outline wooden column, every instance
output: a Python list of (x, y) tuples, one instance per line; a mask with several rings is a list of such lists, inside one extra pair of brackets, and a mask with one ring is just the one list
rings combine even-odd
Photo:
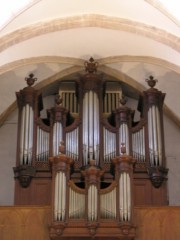
[(64, 154), (65, 150), (63, 145), (61, 145), (59, 149), (60, 149), (60, 152), (58, 156), (52, 157), (48, 160), (50, 160), (52, 164), (52, 223), (49, 229), (51, 239), (55, 239), (63, 234), (63, 231), (67, 223), (68, 219), (67, 220), (69, 206), (68, 193), (68, 183), (70, 175), (70, 166), (73, 162), (71, 158), (68, 157)]
[(133, 168), (134, 162), (133, 158), (125, 153), (126, 151), (124, 146), (122, 146), (121, 149), (122, 155), (119, 156), (113, 159), (113, 162), (115, 166), (115, 178), (118, 185), (117, 192), (117, 221), (119, 222), (119, 226), (121, 230), (122, 236), (124, 235), (124, 239), (134, 239), (135, 237), (135, 227), (133, 224), (133, 213), (134, 209), (133, 198), (133, 183), (132, 185), (133, 178), (132, 173), (133, 175)]

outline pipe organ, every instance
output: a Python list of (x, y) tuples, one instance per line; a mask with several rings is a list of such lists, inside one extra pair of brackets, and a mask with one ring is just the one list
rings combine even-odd
[[(61, 81), (54, 98), (54, 105), (47, 110), (47, 118), (43, 119), (40, 114), (43, 107), (43, 99), (41, 93), (31, 86), (37, 79), (31, 74), (26, 79), (28, 86), (16, 94), (19, 111), (19, 117), (17, 151), (17, 164), (14, 168), (15, 180), (15, 204), (52, 204), (52, 223), (49, 229), (51, 239), (59, 239), (73, 236), (74, 232), (79, 239), (84, 237), (97, 238), (105, 237), (111, 239), (135, 239), (135, 228), (133, 224), (133, 205), (167, 205), (166, 186), (166, 176), (168, 171), (165, 164), (165, 154), (163, 134), (163, 103), (165, 94), (155, 88), (156, 80), (151, 76), (146, 80), (150, 88), (140, 94), (137, 110), (141, 114), (138, 122), (134, 121), (135, 110), (131, 109), (126, 100), (120, 82), (104, 79), (97, 71), (98, 64), (91, 58), (85, 64), (86, 73), (73, 81), (66, 80)], [(78, 225), (79, 232), (74, 231)]]
[(83, 100), (83, 121), (82, 125), (83, 137), (83, 164), (86, 165), (88, 164), (88, 159), (94, 159), (97, 166), (99, 163), (99, 100), (97, 94), (91, 90), (92, 91), (86, 92), (84, 97)]

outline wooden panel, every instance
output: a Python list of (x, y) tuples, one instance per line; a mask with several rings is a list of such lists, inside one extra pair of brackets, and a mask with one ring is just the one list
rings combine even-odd
[(51, 181), (47, 180), (40, 180), (42, 181), (35, 180), (34, 183), (34, 204), (38, 205), (38, 204), (42, 205), (41, 204), (47, 205), (51, 203)]
[(49, 240), (48, 226), (50, 218), (50, 208), (42, 207), (44, 208), (38, 207), (34, 207), (36, 208), (30, 207), (0, 207), (0, 239), (3, 240), (25, 240), (23, 239), (30, 240)]
[(167, 182), (165, 181), (160, 188), (154, 188), (153, 186), (152, 191), (152, 205), (160, 206), (161, 204), (161, 206), (164, 205), (168, 205), (167, 190), (166, 192), (167, 186), (166, 187)]
[[(16, 239), (21, 240), (49, 240), (49, 234), (48, 227), (51, 221), (51, 211), (50, 207), (43, 207), (38, 206), (34, 207), (0, 207), (0, 240), (12, 240)], [(153, 240), (151, 239), (160, 240), (180, 240), (180, 207), (135, 207), (135, 216), (134, 220), (137, 227), (136, 230), (136, 236), (135, 240)], [(77, 240), (82, 238), (75, 238), (71, 237), (66, 240), (71, 240), (75, 239)], [(101, 240), (105, 239), (108, 240), (108, 238), (95, 238), (95, 240)], [(84, 240), (89, 238), (84, 238)], [(113, 240), (116, 238), (111, 238)]]
[(168, 205), (167, 197), (166, 192), (166, 182), (164, 182), (160, 188), (155, 188), (152, 184), (149, 178), (142, 178), (137, 179), (137, 178), (133, 180), (134, 196), (134, 205), (137, 206), (142, 206), (146, 205), (151, 206), (157, 206)]
[(51, 179), (46, 179), (36, 178), (38, 179), (33, 179), (28, 188), (22, 188), (20, 185), (18, 180), (16, 180), (15, 191), (15, 205), (50, 205), (51, 203)]
[(15, 206), (16, 204), (19, 205), (30, 205), (31, 203), (31, 184), (30, 187), (26, 188), (22, 188), (20, 185), (19, 181), (17, 180), (15, 180)]
[(147, 208), (136, 208), (135, 211), (135, 222), (137, 226), (136, 237), (136, 239), (141, 240), (153, 240), (151, 239), (159, 240), (176, 240), (180, 239), (180, 207), (151, 207)]
[(137, 206), (142, 205), (146, 205), (150, 203), (150, 193), (149, 193), (150, 191), (147, 180), (135, 180), (134, 183), (134, 205)]

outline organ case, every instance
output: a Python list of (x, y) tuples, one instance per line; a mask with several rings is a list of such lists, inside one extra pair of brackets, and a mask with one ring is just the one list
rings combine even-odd
[[(64, 179), (63, 183), (69, 191), (68, 196), (70, 203), (68, 217), (71, 219), (84, 216), (84, 210), (72, 201), (78, 202), (79, 198), (84, 207), (88, 193), (93, 192), (101, 204), (100, 210), (97, 217), (112, 216), (116, 217), (119, 210), (107, 205), (111, 198), (115, 198), (119, 202), (123, 193), (120, 189), (120, 195), (112, 186), (118, 185), (122, 187), (124, 182), (129, 182), (130, 178), (126, 171), (117, 181), (116, 174), (116, 165), (112, 164), (113, 160), (122, 155), (121, 149), (124, 143), (127, 156), (132, 156), (133, 162), (132, 182), (133, 188), (132, 194), (135, 205), (163, 205), (167, 204), (166, 188), (166, 180), (167, 170), (165, 164), (165, 156), (163, 132), (163, 103), (165, 95), (155, 88), (156, 80), (151, 76), (147, 81), (150, 87), (149, 89), (140, 94), (139, 106), (140, 118), (137, 124), (134, 121), (134, 110), (127, 106), (126, 99), (123, 95), (121, 85), (118, 81), (104, 80), (102, 76), (96, 72), (98, 64), (91, 58), (90, 61), (85, 63), (87, 73), (73, 81), (61, 81), (55, 100), (55, 105), (51, 108), (47, 110), (47, 119), (42, 119), (41, 115), (42, 105), (42, 97), (40, 92), (35, 90), (31, 85), (37, 80), (32, 74), (26, 79), (28, 86), (22, 90), (17, 94), (17, 98), (19, 110), (19, 119), (17, 153), (17, 163), (14, 169), (16, 182), (15, 193), (15, 204), (51, 204), (52, 176), (52, 166), (48, 159), (58, 156), (60, 142), (64, 141), (64, 154), (72, 160), (69, 172), (69, 177), (67, 180), (64, 172), (58, 174), (58, 179)], [(103, 172), (103, 176), (98, 180), (99, 184), (97, 188), (93, 185), (86, 189), (86, 179), (82, 172), (86, 172), (92, 159), (94, 162), (93, 168), (100, 168)], [(58, 182), (55, 188), (59, 188), (59, 180), (55, 180)], [(98, 203), (90, 208), (99, 207)], [(126, 217), (128, 220), (129, 213), (126, 213)]]

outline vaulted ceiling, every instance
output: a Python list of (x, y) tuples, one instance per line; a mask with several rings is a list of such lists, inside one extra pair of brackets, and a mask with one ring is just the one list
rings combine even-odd
[(165, 104), (165, 113), (180, 127), (180, 32), (180, 26), (178, 20), (169, 13), (159, 1), (151, 0), (110, 0), (93, 0), (89, 1), (79, 0), (37, 0), (33, 1), (16, 14), (1, 29), (0, 36), (0, 125), (16, 107), (15, 100), (15, 93), (26, 86), (24, 79), (32, 72), (38, 79), (35, 88), (44, 90), (51, 89), (62, 79), (72, 78), (84, 70), (84, 62), (92, 56), (99, 64), (98, 70), (110, 78), (116, 79), (128, 85), (133, 89), (138, 92), (147, 88), (145, 80), (151, 75), (158, 79), (157, 88), (166, 93)]

